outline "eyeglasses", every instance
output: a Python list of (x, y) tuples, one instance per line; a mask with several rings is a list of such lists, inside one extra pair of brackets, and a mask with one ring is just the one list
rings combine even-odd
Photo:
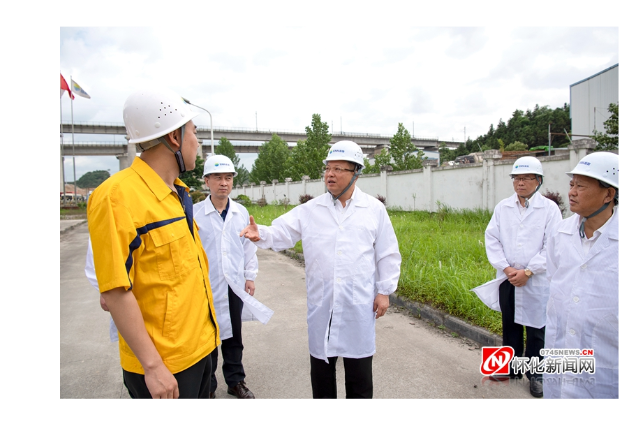
[(530, 181), (536, 180), (538, 178), (534, 177), (513, 177), (513, 182), (516, 183)]
[(325, 173), (333, 172), (334, 173), (338, 175), (339, 175), (346, 171), (349, 172), (355, 172), (355, 170), (351, 169), (341, 168), (337, 167), (333, 168), (329, 167), (325, 167), (324, 169)]

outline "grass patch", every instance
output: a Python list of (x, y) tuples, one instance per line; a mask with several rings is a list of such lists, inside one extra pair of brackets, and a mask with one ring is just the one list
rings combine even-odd
[[(397, 293), (412, 300), (430, 305), (466, 321), (500, 335), (502, 330), (500, 313), (490, 309), (481, 302), (471, 289), (495, 278), (496, 272), (487, 260), (484, 243), (484, 233), (492, 213), (484, 210), (455, 210), (445, 206), (440, 206), (438, 212), (388, 210), (394, 228), (398, 239), (402, 260), (401, 273)], [(271, 205), (263, 207), (252, 205), (247, 208), (258, 224), (270, 225), (274, 219), (293, 208), (293, 206)], [(302, 246), (299, 241), (294, 249), (297, 253), (302, 253)]]

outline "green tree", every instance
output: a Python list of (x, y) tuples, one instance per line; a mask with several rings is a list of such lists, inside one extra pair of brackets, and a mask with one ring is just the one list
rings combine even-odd
[(240, 157), (236, 153), (232, 144), (226, 137), (221, 137), (218, 145), (215, 150), (216, 154), (223, 155), (227, 156), (232, 162), (237, 173), (238, 173), (236, 177), (234, 177), (234, 187), (238, 187), (244, 184), (249, 182), (249, 172), (243, 165), (239, 165)]
[(397, 132), (390, 141), (390, 154), (394, 161), (392, 165), (395, 171), (414, 169), (422, 168), (423, 152), (417, 149), (411, 141), (411, 137), (408, 131), (403, 125), (402, 123), (399, 123)]
[(192, 190), (201, 190), (203, 185), (204, 159), (200, 155), (196, 155), (196, 164), (194, 170), (186, 171), (180, 175), (180, 180), (188, 186)]
[(439, 150), (440, 164), (454, 160), (457, 156), (456, 157), (456, 152), (455, 150), (451, 150), (447, 148), (445, 143), (441, 142), (439, 145)]
[(277, 135), (273, 134), (271, 139), (260, 146), (258, 156), (253, 165), (250, 175), (250, 181), (259, 184), (261, 180), (269, 183), (276, 178), (280, 182), (284, 182), (286, 166), (290, 154), (289, 145)]
[(330, 143), (332, 136), (329, 132), (329, 127), (326, 122), (322, 122), (320, 114), (313, 114), (312, 119), (311, 126), (305, 127), (307, 138), (304, 140), (298, 141), (296, 146), (292, 149), (291, 157), (287, 165), (287, 177), (291, 177), (293, 181), (301, 180), (303, 175), (307, 175), (312, 179), (316, 179), (321, 178), (324, 166), (323, 161), (326, 157), (330, 147)]
[(101, 183), (110, 177), (109, 171), (103, 170), (96, 170), (84, 174), (78, 179), (76, 183), (78, 188), (94, 188), (98, 187)]
[(596, 150), (611, 150), (618, 149), (618, 144), (619, 122), (618, 118), (619, 114), (619, 104), (612, 103), (609, 106), (608, 110), (611, 114), (608, 120), (604, 121), (605, 133), (602, 133), (595, 130), (593, 138), (597, 141), (597, 145)]
[(363, 174), (381, 173), (381, 166), (386, 165), (391, 165), (391, 154), (384, 148), (380, 153), (374, 156), (374, 163), (370, 165), (369, 159), (365, 157), (364, 160), (365, 166), (363, 170)]

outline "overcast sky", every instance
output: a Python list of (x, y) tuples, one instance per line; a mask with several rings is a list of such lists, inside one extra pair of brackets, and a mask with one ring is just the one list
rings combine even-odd
[[(361, 28), (326, 32), (298, 27), (276, 26), (268, 30), (245, 28), (229, 37), (229, 29), (197, 27), (189, 31), (189, 39), (200, 43), (185, 43), (185, 32), (170, 32), (164, 27), (91, 27), (60, 27), (60, 71), (69, 82), (70, 76), (92, 96), (90, 100), (78, 98), (74, 101), (74, 121), (79, 122), (122, 122), (122, 106), (128, 95), (137, 88), (152, 85), (167, 86), (211, 112), (214, 126), (303, 131), (315, 112), (336, 131), (394, 134), (400, 121), (415, 136), (462, 141), (465, 133), (472, 139), (487, 132), (490, 125), (509, 118), (515, 109), (527, 110), (537, 104), (555, 108), (569, 102), (569, 86), (619, 62), (619, 30), (615, 27), (528, 27), (524, 28), (486, 27), (417, 27), (391, 31), (365, 31)], [(76, 175), (99, 169), (119, 170), (116, 158), (76, 157)], [(62, 96), (62, 119), (71, 120), (69, 97)], [(125, 141), (121, 138), (77, 136), (76, 140)], [(198, 126), (209, 127), (209, 115), (204, 114), (194, 119)], [(72, 180), (71, 159), (66, 159), (66, 180)], [(255, 155), (244, 155), (242, 162), (250, 169)]]

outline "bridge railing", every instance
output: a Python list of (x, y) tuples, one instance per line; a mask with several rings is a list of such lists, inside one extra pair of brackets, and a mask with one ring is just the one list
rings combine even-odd
[[(306, 136), (306, 132), (296, 131), (290, 131), (286, 129), (275, 129), (259, 130), (250, 128), (215, 126), (213, 128), (214, 132), (238, 132), (272, 134), (285, 134)], [(392, 139), (393, 135), (386, 135), (374, 133), (354, 132), (337, 131), (331, 134), (335, 136), (344, 136), (370, 138)], [(74, 125), (81, 126), (95, 126), (124, 127), (124, 123), (106, 122), (75, 122)], [(411, 140), (434, 141), (439, 141), (438, 137), (412, 137)], [(207, 132), (211, 132), (211, 127), (207, 127), (199, 126), (196, 130), (203, 133)], [(71, 124), (70, 121), (64, 121), (63, 124)]]

